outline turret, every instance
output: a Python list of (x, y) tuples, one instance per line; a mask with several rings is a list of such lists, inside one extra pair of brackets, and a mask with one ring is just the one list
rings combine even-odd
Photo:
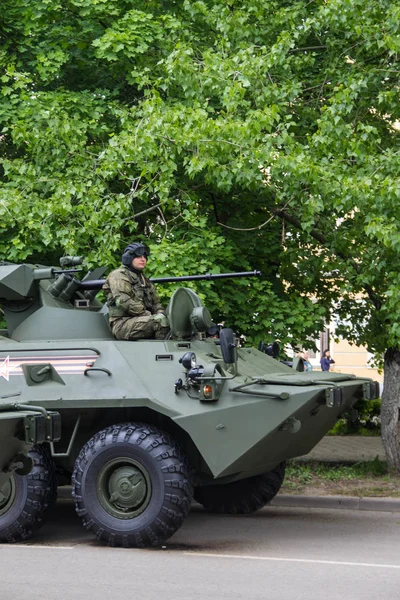
[[(60, 262), (62, 268), (26, 264), (0, 263), (0, 304), (6, 319), (8, 337), (18, 341), (73, 339), (108, 339), (112, 337), (102, 307), (102, 303), (95, 298), (96, 292), (85, 293), (85, 289), (80, 290), (81, 281), (75, 278), (77, 271), (75, 267), (83, 262), (80, 257), (63, 257)], [(102, 268), (87, 274), (84, 280), (89, 280), (93, 276), (97, 278), (103, 274), (106, 269)]]
[[(101, 278), (106, 269), (102, 267), (93, 270), (80, 279), (76, 275), (79, 271), (75, 268), (82, 264), (82, 257), (67, 256), (60, 259), (60, 268), (26, 264), (0, 263), (0, 301), (7, 323), (7, 337), (18, 341), (103, 339), (113, 339), (108, 323), (108, 309), (95, 297), (106, 280)], [(172, 332), (175, 337), (190, 337), (193, 332), (202, 332), (212, 320), (195, 293), (186, 288), (180, 288), (171, 300), (172, 306), (177, 304), (176, 315)], [(259, 276), (261, 271), (249, 272), (187, 275), (179, 277), (151, 278), (153, 283), (180, 282), (198, 280), (211, 280), (223, 278)], [(181, 309), (182, 302), (187, 309), (187, 313)]]

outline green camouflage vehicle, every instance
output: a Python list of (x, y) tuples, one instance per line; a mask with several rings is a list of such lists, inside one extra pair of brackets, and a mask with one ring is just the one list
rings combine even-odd
[[(65, 257), (61, 269), (36, 265), (0, 263), (0, 302), (8, 325), (0, 337), (0, 401), (6, 409), (0, 415), (0, 541), (23, 540), (33, 529), (18, 525), (27, 508), (36, 528), (42, 521), (43, 506), (51, 504), (58, 484), (70, 484), (77, 512), (86, 528), (110, 545), (128, 547), (159, 546), (183, 524), (193, 497), (209, 511), (220, 513), (250, 513), (269, 503), (279, 490), (285, 474), (285, 460), (308, 453), (337, 421), (360, 398), (374, 399), (380, 394), (377, 382), (335, 372), (299, 372), (256, 348), (239, 347), (231, 329), (222, 329), (219, 339), (206, 339), (205, 332), (212, 322), (209, 312), (191, 288), (179, 287), (172, 296), (168, 308), (171, 332), (167, 340), (115, 341), (108, 326), (107, 309), (96, 297), (104, 270), (98, 268), (79, 281), (72, 266), (79, 264), (78, 259)], [(61, 414), (62, 434), (50, 430), (40, 436), (31, 435), (30, 415), (43, 416), (55, 413)], [(45, 483), (39, 485), (44, 502), (32, 503), (26, 491), (30, 478), (42, 479), (38, 470), (46, 472)], [(189, 277), (183, 279), (212, 278), (208, 275)], [(31, 442), (35, 446), (24, 459)], [(14, 463), (19, 465), (10, 479)]]

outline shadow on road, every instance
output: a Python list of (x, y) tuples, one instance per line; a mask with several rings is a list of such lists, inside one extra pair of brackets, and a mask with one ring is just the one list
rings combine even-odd
[[(209, 514), (198, 504), (194, 503), (188, 516), (181, 529), (160, 548), (150, 549), (154, 551), (164, 550), (175, 551), (243, 551), (249, 544), (253, 545), (256, 539), (269, 539), (271, 531), (277, 527), (279, 521), (287, 524), (294, 520), (298, 519), (298, 511), (273, 507), (268, 507), (256, 513), (249, 515), (221, 515)], [(70, 495), (70, 488), (61, 488), (56, 504), (52, 508), (44, 526), (36, 532), (34, 536), (27, 544), (32, 545), (66, 546), (87, 545), (93, 547), (104, 547), (103, 543), (97, 540), (93, 534), (85, 529), (75, 511), (74, 502)]]
[[(306, 544), (312, 543), (321, 536), (326, 535), (326, 527), (334, 522), (338, 536), (343, 535), (349, 527), (361, 518), (360, 511), (351, 511), (307, 510), (300, 508), (291, 508), (270, 506), (250, 515), (221, 515), (209, 514), (198, 504), (194, 503), (188, 516), (182, 527), (161, 547), (147, 550), (152, 552), (163, 551), (187, 552), (192, 551), (200, 552), (245, 553), (255, 550), (256, 546), (277, 550), (283, 539), (297, 546), (300, 538)], [(67, 490), (63, 488), (56, 503), (52, 508), (45, 524), (26, 545), (65, 546), (87, 546), (101, 548), (107, 547), (91, 533), (84, 528), (75, 510), (74, 503)], [(368, 521), (368, 516), (364, 514), (363, 519)]]

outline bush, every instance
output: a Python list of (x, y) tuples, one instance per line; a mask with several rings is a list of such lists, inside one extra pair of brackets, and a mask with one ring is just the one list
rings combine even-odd
[[(367, 436), (376, 435), (380, 435), (381, 431), (380, 411), (381, 409), (381, 399), (375, 400), (359, 400), (354, 406), (354, 411), (351, 413), (340, 418), (335, 425), (327, 435), (363, 435)], [(358, 413), (356, 417), (355, 410)]]

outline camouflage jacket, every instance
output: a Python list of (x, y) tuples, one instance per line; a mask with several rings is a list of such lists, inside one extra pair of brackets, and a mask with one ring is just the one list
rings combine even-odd
[(106, 302), (109, 308), (109, 312), (110, 322), (121, 317), (136, 317), (165, 312), (161, 304), (154, 286), (147, 277), (142, 274), (137, 274), (131, 271), (126, 266), (121, 266), (109, 274), (103, 287), (106, 295)]

